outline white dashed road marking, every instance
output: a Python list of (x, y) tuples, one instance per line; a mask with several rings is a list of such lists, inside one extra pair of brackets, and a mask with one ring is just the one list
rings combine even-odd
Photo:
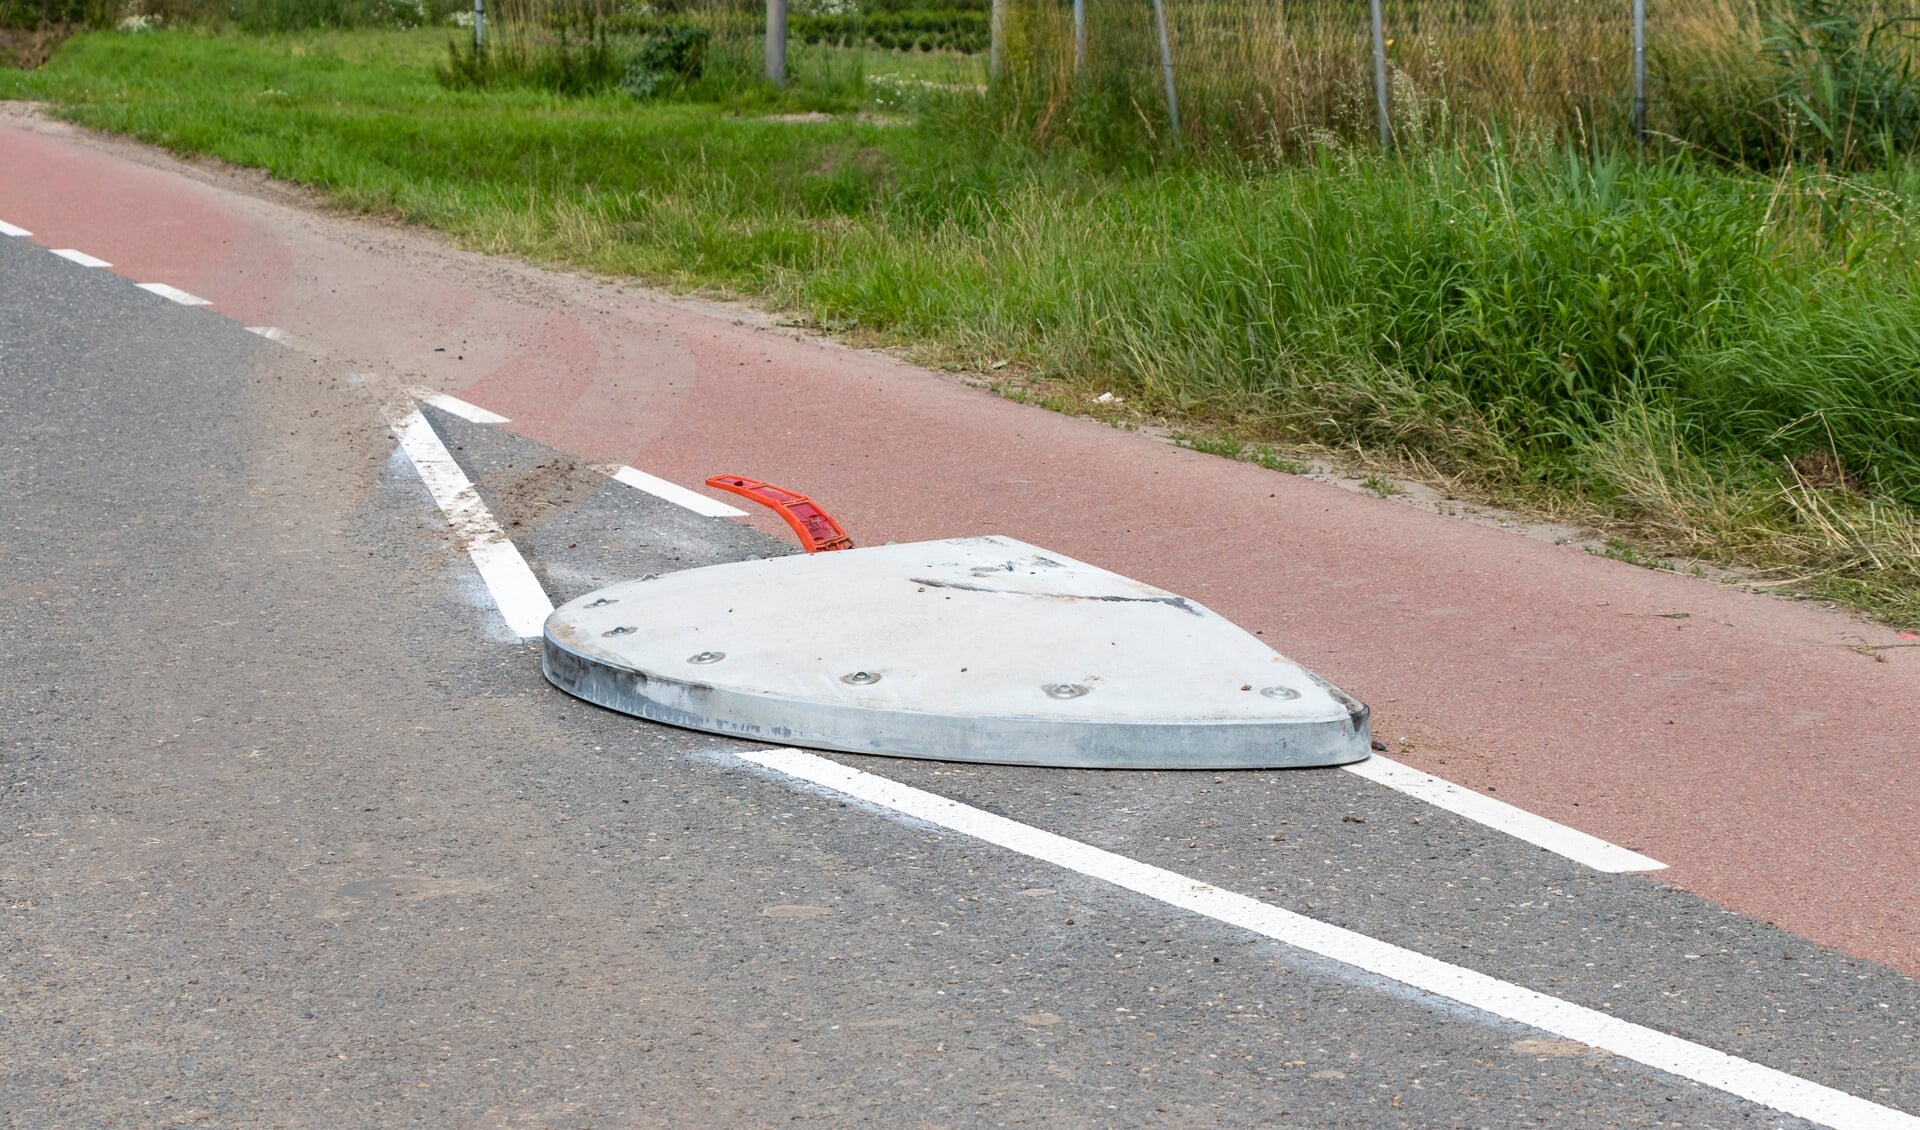
[(96, 268), (107, 268), (113, 265), (109, 262), (98, 258), (76, 249), (51, 249), (52, 254), (69, 260), (83, 267)]
[(0, 236), (13, 237), (24, 237), (31, 236), (32, 232), (27, 229), (10, 224), (4, 221), (0, 221)]
[(1617, 873), (1666, 869), (1667, 865), (1654, 859), (1375, 754), (1367, 760), (1342, 766), (1346, 771), (1604, 872)]
[(1781, 1071), (1339, 927), (1151, 865), (1008, 819), (799, 750), (751, 748), (730, 752), (741, 759), (821, 788), (1046, 862), (1517, 1023), (1604, 1050), (1667, 1073), (1836, 1130), (1920, 1130), (1920, 1118)]
[(742, 517), (746, 512), (629, 466), (621, 465), (611, 474), (614, 480), (704, 516), (719, 518)]
[(210, 301), (165, 283), (140, 283), (138, 287), (149, 292), (183, 305), (194, 306), (204, 306), (211, 305)]
[[(716, 518), (744, 517), (744, 511), (681, 486), (626, 465), (620, 465), (608, 472), (614, 480), (701, 515)], [(451, 396), (417, 388), (412, 393), (423, 402), (471, 422), (483, 424), (504, 424), (510, 422), (509, 418)]]
[(508, 418), (452, 396), (427, 390), (415, 390), (414, 395), (424, 402), (450, 414), (474, 423), (498, 425), (510, 422)]

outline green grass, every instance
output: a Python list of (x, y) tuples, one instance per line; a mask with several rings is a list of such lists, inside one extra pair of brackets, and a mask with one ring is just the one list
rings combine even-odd
[(324, 33), (256, 39), (174, 32), (77, 38), (41, 73), (0, 73), (0, 96), (46, 98), (75, 120), (322, 187), (341, 205), (437, 226), (475, 248), (758, 297), (862, 340), (908, 344), (924, 359), (987, 370), (1010, 361), (1031, 398), (1073, 405), (1102, 390), (1247, 459), (1293, 469), (1274, 445), (1333, 452), (1370, 470), (1425, 477), (1478, 497), (1590, 523), (1645, 555), (1683, 555), (1805, 575), (1810, 586), (1907, 625), (1920, 617), (1920, 233), (1912, 174), (1755, 176), (1676, 159), (1598, 158), (1501, 142), (1406, 148), (1396, 158), (1335, 146), (1298, 165), (1096, 160), (1067, 146), (1043, 152), (1005, 139), (989, 102), (939, 89), (966, 78), (903, 72), (942, 61), (870, 51), (857, 57), (859, 114), (777, 121), (809, 104), (807, 67), (843, 74), (847, 55), (795, 56), (799, 90), (740, 89), (712, 102), (559, 97), (530, 89), (447, 91), (431, 75), (449, 31)]

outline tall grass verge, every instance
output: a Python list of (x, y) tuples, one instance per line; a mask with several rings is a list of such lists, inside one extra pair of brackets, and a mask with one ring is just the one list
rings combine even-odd
[[(1339, 0), (1187, 0), (1166, 5), (1183, 136), (1172, 138), (1150, 7), (1138, 0), (1087, 0), (1086, 60), (1078, 63), (1069, 8), (1052, 0), (1009, 0), (1006, 76), (999, 90), (1002, 127), (1040, 144), (1068, 143), (1118, 155), (1174, 148), (1295, 159), (1327, 141), (1366, 144), (1377, 132), (1367, 5)], [(1658, 0), (1649, 7), (1651, 127), (1659, 141), (1756, 169), (1811, 162), (1829, 169), (1853, 169), (1896, 161), (1920, 146), (1920, 5), (1911, 0)], [(1544, 139), (1597, 152), (1632, 142), (1632, 7), (1623, 0), (1384, 0), (1392, 132), (1403, 143), (1453, 145), (1492, 129), (1507, 137)]]
[[(1385, 0), (1394, 130), (1410, 138), (1451, 140), (1456, 123), (1478, 132), (1488, 121), (1500, 121), (1507, 132), (1589, 136), (1598, 131), (1619, 132), (1627, 119), (1630, 67), (1628, 6), (1607, 0)], [(1327, 0), (1192, 0), (1165, 6), (1185, 146), (1259, 156), (1299, 156), (1330, 137), (1358, 143), (1376, 135), (1367, 4)], [(1065, 140), (1121, 152), (1170, 143), (1159, 53), (1150, 6), (1137, 0), (1086, 0), (1086, 55), (1078, 66), (1069, 8), (1045, 0), (1011, 0), (1004, 96), (1007, 122), (1041, 143)]]

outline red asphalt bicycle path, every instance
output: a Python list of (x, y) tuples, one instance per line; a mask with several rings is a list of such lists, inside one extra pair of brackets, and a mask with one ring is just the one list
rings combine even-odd
[(1657, 877), (1850, 953), (1920, 976), (1920, 648), (1846, 614), (1632, 565), (1313, 481), (1179, 449), (1152, 438), (1002, 400), (942, 374), (766, 328), (757, 314), (682, 302), (447, 249), (431, 237), (277, 202), (129, 145), (18, 117), (0, 121), (0, 219), (32, 229), (34, 243), (89, 251), (135, 282), (165, 282), (212, 300), (215, 310), (250, 325), (276, 325), (353, 364), (404, 375), (513, 418), (512, 429), (588, 460), (623, 462), (689, 486), (724, 470), (807, 490), (866, 542), (1003, 532), (1200, 599), (1375, 707), (1376, 735), (1394, 741), (1396, 758), (1670, 863)]

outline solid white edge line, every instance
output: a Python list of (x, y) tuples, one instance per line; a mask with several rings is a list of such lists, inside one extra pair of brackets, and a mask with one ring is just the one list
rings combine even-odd
[(443, 411), (474, 423), (495, 425), (509, 423), (509, 418), (490, 411), (450, 395), (418, 389), (414, 394), (421, 400)]
[(1376, 754), (1366, 760), (1341, 766), (1348, 772), (1604, 872), (1615, 873), (1664, 870), (1667, 864)]
[(0, 221), (0, 236), (13, 237), (26, 237), (31, 236), (32, 232), (27, 229), (10, 224), (4, 221)]
[(1920, 1118), (1829, 1087), (1317, 920), (1068, 838), (1008, 819), (795, 749), (749, 749), (730, 751), (742, 760), (859, 800), (1049, 863), (1547, 1033), (1595, 1047), (1676, 1076), (1838, 1130), (1920, 1130)]
[(76, 249), (68, 248), (64, 249), (50, 249), (52, 254), (66, 259), (84, 267), (95, 268), (105, 268), (112, 267), (111, 263)]
[(623, 464), (612, 475), (614, 480), (704, 516), (720, 518), (745, 516), (744, 511)]
[(512, 543), (426, 418), (415, 408), (392, 425), (396, 436), (435, 501), (466, 548), (510, 630), (522, 638), (539, 637), (554, 606), (516, 546)]
[(194, 306), (204, 306), (211, 305), (210, 301), (165, 283), (139, 283), (138, 287), (149, 292), (183, 305)]

